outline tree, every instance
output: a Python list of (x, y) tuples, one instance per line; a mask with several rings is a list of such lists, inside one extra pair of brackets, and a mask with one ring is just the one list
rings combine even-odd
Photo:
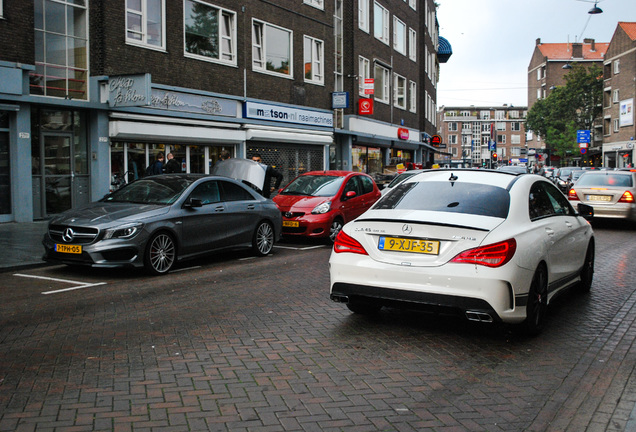
[(603, 77), (601, 68), (597, 65), (586, 66), (575, 64), (570, 72), (565, 76), (566, 84), (553, 90), (546, 98), (537, 100), (528, 113), (526, 120), (526, 130), (531, 130), (543, 138), (552, 154), (565, 157), (578, 151), (578, 146), (576, 142), (576, 130), (589, 130), (593, 127), (594, 121), (602, 114), (602, 107)]

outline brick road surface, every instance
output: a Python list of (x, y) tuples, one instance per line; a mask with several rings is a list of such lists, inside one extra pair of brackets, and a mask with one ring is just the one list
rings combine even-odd
[(342, 431), (614, 431), (633, 430), (636, 398), (635, 285), (636, 230), (609, 225), (597, 228), (597, 266), (592, 292), (588, 295), (566, 294), (551, 307), (547, 330), (537, 338), (525, 338), (508, 327), (477, 325), (452, 317), (384, 309), (376, 318), (351, 314), (346, 307), (328, 300), (328, 248), (299, 251), (278, 249), (272, 257), (240, 261), (229, 255), (214, 257), (200, 267), (153, 279), (128, 271), (71, 270), (64, 267), (32, 270), (28, 273), (89, 281), (107, 281), (106, 285), (48, 295), (40, 292), (64, 287), (59, 283), (2, 274), (0, 317), (0, 431)]

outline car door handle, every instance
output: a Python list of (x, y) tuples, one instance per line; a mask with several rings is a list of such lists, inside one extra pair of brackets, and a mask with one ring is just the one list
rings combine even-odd
[(247, 207), (248, 210), (253, 210), (255, 209), (255, 205), (251, 204), (250, 203)]
[(215, 208), (215, 212), (222, 212), (224, 211), (224, 207), (222, 206), (218, 206), (216, 207)]
[(550, 236), (554, 236), (555, 233), (553, 229), (549, 228), (545, 228), (546, 233)]
[(565, 224), (569, 229), (572, 229), (573, 227), (573, 225), (569, 222), (566, 221)]

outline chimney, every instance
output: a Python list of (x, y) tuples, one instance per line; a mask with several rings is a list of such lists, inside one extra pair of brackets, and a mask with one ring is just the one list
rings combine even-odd
[(541, 38), (537, 38), (536, 41), (536, 46), (540, 45), (541, 43)]
[(577, 58), (583, 58), (583, 45), (580, 43), (573, 43), (572, 46), (572, 57), (576, 59)]

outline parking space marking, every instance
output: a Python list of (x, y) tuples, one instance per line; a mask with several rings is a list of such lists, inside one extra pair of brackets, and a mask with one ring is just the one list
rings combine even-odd
[(75, 286), (58, 290), (46, 291), (40, 294), (47, 295), (54, 294), (64, 292), (96, 286), (103, 285), (107, 282), (91, 283), (85, 283), (78, 281), (47, 277), (41, 276), (22, 274), (14, 274), (14, 276), (45, 280), (65, 283), (74, 284), (78, 284)]
[(273, 247), (277, 248), (295, 250), (309, 250), (314, 249), (327, 247), (324, 245), (320, 245), (304, 247), (300, 247), (284, 246), (276, 245)]

